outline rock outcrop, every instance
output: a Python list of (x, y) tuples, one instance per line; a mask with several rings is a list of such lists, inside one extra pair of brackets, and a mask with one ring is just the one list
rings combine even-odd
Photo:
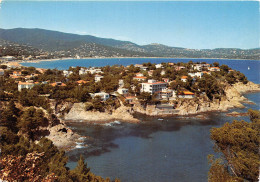
[(59, 149), (60, 148), (67, 150), (74, 148), (80, 137), (81, 136), (74, 132), (69, 128), (65, 126), (67, 125), (61, 124), (51, 127), (48, 127), (47, 130), (49, 131), (49, 135), (45, 137), (49, 139), (54, 143), (55, 147), (56, 145)]
[(65, 120), (79, 120), (91, 122), (100, 123), (108, 122), (117, 120), (122, 121), (131, 122), (136, 123), (134, 122), (139, 122), (139, 120), (133, 117), (131, 113), (132, 108), (121, 105), (121, 106), (112, 112), (112, 114), (110, 114), (106, 112), (90, 111), (86, 111), (85, 108), (85, 104), (83, 103), (74, 103), (71, 109), (70, 110), (64, 117)]
[(134, 107), (134, 111), (137, 112), (151, 116), (156, 116), (161, 115), (159, 116), (178, 115), (183, 115), (196, 114), (211, 111), (226, 111), (231, 108), (242, 108), (245, 106), (240, 102), (247, 101), (247, 100), (242, 94), (247, 92), (260, 91), (260, 88), (258, 84), (254, 84), (253, 82), (248, 82), (247, 84), (239, 83), (237, 83), (231, 86), (229, 84), (224, 90), (226, 95), (225, 96), (220, 99), (222, 100), (216, 99), (212, 100), (212, 101), (205, 97), (190, 99), (178, 99), (178, 103), (175, 107), (175, 112), (162, 112), (153, 105), (151, 106), (147, 106), (145, 110), (140, 104), (136, 104)]

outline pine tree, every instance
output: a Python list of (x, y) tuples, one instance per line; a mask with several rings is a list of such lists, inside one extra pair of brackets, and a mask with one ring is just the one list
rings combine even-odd
[(85, 182), (92, 181), (92, 177), (90, 176), (92, 176), (90, 172), (90, 170), (91, 169), (87, 168), (87, 164), (84, 161), (84, 159), (82, 155), (80, 155), (80, 160), (79, 158), (78, 163), (75, 169), (71, 171), (73, 178), (73, 180), (80, 182)]

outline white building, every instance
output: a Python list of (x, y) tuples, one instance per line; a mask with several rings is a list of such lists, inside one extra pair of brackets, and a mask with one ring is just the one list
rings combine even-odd
[(23, 89), (29, 89), (33, 88), (35, 84), (34, 83), (24, 82), (18, 82), (18, 91), (21, 91)]
[(218, 67), (209, 67), (209, 71), (220, 71), (220, 68)]
[(156, 64), (155, 67), (158, 68), (162, 68), (164, 66), (161, 64)]
[(194, 65), (193, 69), (194, 67), (194, 70), (202, 71), (202, 65), (201, 64), (197, 64), (195, 65)]
[(95, 75), (95, 82), (97, 82), (102, 81), (100, 80), (104, 77), (100, 75)]
[(73, 71), (64, 70), (63, 73), (64, 76), (67, 77), (73, 73)]
[(117, 91), (118, 93), (124, 95), (124, 94), (128, 94), (128, 92), (129, 94), (128, 89), (124, 88), (119, 88)]
[(148, 82), (146, 83), (142, 83), (142, 86), (140, 91), (143, 92), (148, 92), (152, 94), (157, 93), (155, 92), (159, 92), (161, 91), (167, 87), (167, 83), (163, 82), (158, 82), (155, 80), (148, 80)]
[(158, 93), (158, 98), (161, 99), (166, 99), (167, 100), (171, 98), (176, 98), (176, 91), (171, 89), (165, 88), (167, 89), (164, 89)]
[(92, 67), (88, 69), (82, 68), (79, 70), (79, 75), (86, 74), (89, 72), (89, 73), (94, 74), (99, 73), (103, 73), (100, 68), (94, 68)]
[(187, 74), (191, 76), (192, 77), (196, 77), (194, 76), (201, 78), (203, 76), (203, 72), (198, 72), (194, 73), (189, 73)]
[(164, 71), (166, 70), (162, 70), (160, 74), (163, 76), (163, 74), (164, 76), (166, 72)]
[(105, 101), (109, 99), (109, 94), (104, 92), (101, 92), (97, 93), (93, 93), (95, 94), (91, 93), (90, 94), (92, 98), (93, 98), (97, 96), (100, 96), (102, 101)]

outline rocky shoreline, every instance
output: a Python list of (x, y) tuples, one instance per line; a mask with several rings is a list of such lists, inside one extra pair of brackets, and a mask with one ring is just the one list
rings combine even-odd
[(64, 116), (65, 121), (71, 120), (69, 121), (74, 121), (78, 122), (80, 120), (86, 122), (102, 124), (118, 120), (125, 122), (136, 123), (140, 122), (141, 121), (133, 117), (132, 113), (132, 109), (129, 107), (128, 107), (121, 105), (120, 107), (113, 111), (113, 113), (111, 114), (104, 112), (85, 111), (85, 107), (84, 103), (74, 103), (72, 107), (68, 113)]
[(148, 116), (158, 116), (162, 117), (175, 116), (184, 116), (202, 114), (206, 112), (217, 111), (227, 111), (232, 108), (243, 108), (244, 106), (241, 102), (249, 102), (242, 94), (249, 92), (259, 92), (260, 90), (259, 85), (252, 82), (248, 82), (247, 84), (237, 83), (231, 86), (226, 86), (225, 90), (226, 96), (220, 99), (215, 99), (212, 101), (205, 97), (190, 99), (178, 99), (178, 103), (175, 107), (174, 112), (168, 113), (163, 113), (154, 105), (148, 105), (145, 109), (137, 102), (132, 108), (121, 105), (120, 107), (112, 112), (112, 114), (104, 112), (85, 111), (84, 103), (74, 103), (68, 113), (64, 113), (64, 119), (66, 123), (68, 121), (73, 122), (85, 122), (98, 124), (102, 124), (111, 122), (116, 121), (134, 123), (140, 122), (140, 120), (133, 117), (133, 113), (139, 113), (144, 114)]
[[(178, 100), (178, 103), (175, 108), (176, 112), (172, 114), (160, 114), (155, 106), (156, 105), (149, 106), (144, 109), (141, 105), (137, 103), (133, 108), (124, 106), (122, 105), (111, 113), (103, 112), (85, 111), (85, 103), (76, 103), (72, 104), (64, 103), (59, 104), (59, 108), (60, 107), (56, 113), (61, 121), (61, 124), (48, 128), (50, 132), (49, 136), (47, 136), (56, 146), (65, 150), (70, 150), (76, 148), (77, 144), (81, 142), (81, 136), (75, 133), (70, 129), (66, 126), (66, 122), (85, 122), (95, 124), (101, 124), (108, 123), (116, 121), (132, 123), (137, 123), (142, 122), (138, 119), (133, 117), (133, 113), (139, 113), (147, 115), (147, 116), (164, 117), (180, 116), (187, 117), (195, 117), (199, 118), (204, 116), (203, 113), (217, 111), (225, 112), (232, 108), (243, 108), (244, 106), (241, 102), (249, 102), (242, 94), (250, 92), (259, 92), (260, 90), (259, 85), (252, 82), (248, 82), (247, 84), (237, 83), (232, 86), (227, 86), (225, 89), (226, 96), (220, 100), (216, 99), (212, 101), (205, 98), (190, 99), (186, 99)], [(68, 111), (63, 114), (63, 116), (60, 112), (67, 109)], [(238, 116), (240, 114), (234, 113)]]
[(244, 94), (250, 92), (259, 92), (260, 90), (260, 89), (259, 85), (252, 82), (248, 82), (247, 84), (237, 83), (232, 86), (227, 86), (225, 89), (226, 96), (221, 99), (222, 100), (216, 99), (215, 98), (212, 102), (207, 98), (184, 99), (179, 99), (177, 104), (175, 108), (175, 112), (171, 114), (167, 113), (165, 114), (161, 112), (161, 110), (156, 108), (155, 105), (148, 106), (146, 107), (148, 108), (144, 109), (139, 105), (135, 105), (134, 109), (136, 112), (150, 116), (159, 116), (161, 117), (166, 116), (193, 115), (214, 111), (223, 111), (221, 112), (227, 111), (232, 108), (242, 108), (245, 106), (241, 103), (244, 102), (248, 102), (248, 100), (241, 94)]

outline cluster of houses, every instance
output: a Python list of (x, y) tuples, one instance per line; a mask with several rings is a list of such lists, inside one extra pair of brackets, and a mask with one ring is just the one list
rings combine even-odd
[[(172, 81), (168, 78), (164, 78), (160, 81), (152, 79), (149, 79), (141, 73), (139, 71), (132, 79), (139, 81), (141, 86), (140, 92), (146, 92), (151, 94), (156, 94), (158, 99), (165, 100), (174, 100), (177, 98), (183, 98), (187, 99), (194, 98), (195, 94), (188, 90), (184, 90), (177, 93), (177, 91), (169, 88), (169, 84), (175, 81)], [(23, 89), (30, 89), (38, 84), (49, 84), (52, 86), (60, 86), (62, 87), (67, 85), (61, 82), (48, 83), (48, 81), (42, 82), (43, 83), (35, 82), (31, 80), (39, 74), (34, 74), (23, 76), (21, 71), (13, 71), (13, 73), (9, 75), (12, 79), (24, 78), (26, 82), (18, 81), (18, 91), (21, 91)], [(187, 74), (194, 79), (200, 78), (205, 74), (211, 74), (211, 72), (220, 71), (220, 67), (210, 67), (210, 64), (192, 64), (192, 70)], [(135, 95), (129, 94), (129, 90), (126, 88), (124, 88), (124, 82), (121, 78), (118, 83), (119, 87), (116, 93), (124, 96), (126, 102), (132, 103), (137, 99)], [(103, 71), (99, 68), (80, 68), (79, 75), (87, 74), (88, 73), (94, 75), (95, 82), (98, 82), (102, 80), (103, 76), (102, 77)], [(99, 93), (90, 93), (91, 97), (99, 96), (104, 101), (110, 98), (110, 93), (101, 92)], [(153, 70), (149, 70), (148, 67), (144, 66), (140, 64), (136, 64), (135, 67), (139, 67), (141, 71), (147, 71), (148, 75), (151, 76), (153, 75)], [(157, 64), (154, 66), (158, 69), (162, 69), (161, 73), (162, 77), (166, 73), (162, 64)], [(73, 73), (73, 71), (65, 70), (63, 72), (63, 76), (67, 77)], [(176, 65), (172, 68), (178, 71), (186, 68), (187, 67), (181, 66)], [(82, 80), (77, 81), (78, 85), (86, 84), (89, 81)], [(187, 82), (188, 76), (182, 76), (181, 79), (182, 82)], [(47, 70), (38, 68), (36, 69), (40, 72), (43, 73)], [(0, 75), (4, 75), (4, 70), (0, 69)], [(174, 63), (167, 63), (170, 65), (174, 65)]]

